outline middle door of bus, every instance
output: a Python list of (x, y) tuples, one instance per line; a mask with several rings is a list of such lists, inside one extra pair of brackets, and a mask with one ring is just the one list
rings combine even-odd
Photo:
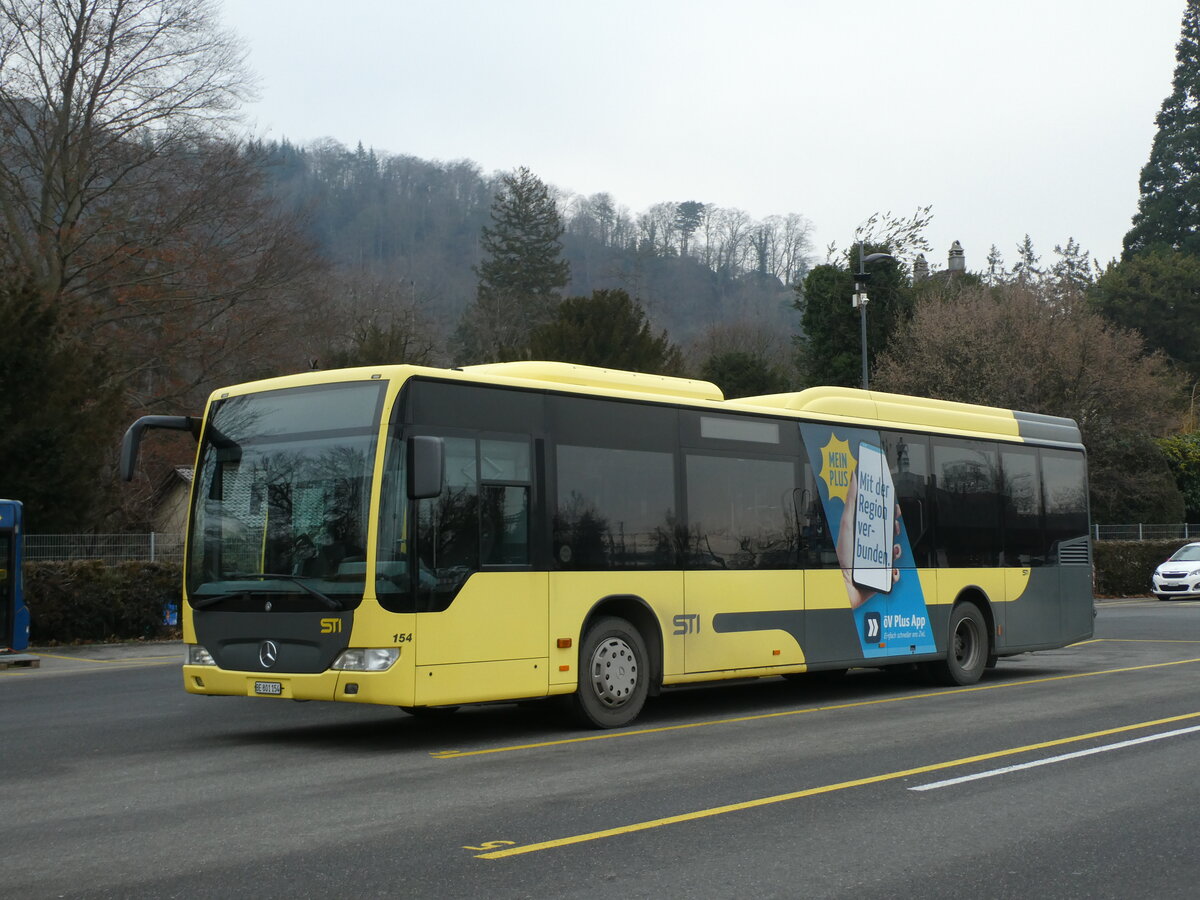
[[(684, 580), (685, 614), (675, 620), (675, 633), (684, 635), (686, 672), (693, 673), (718, 672), (803, 664), (804, 660), (804, 577), (798, 566), (799, 525), (795, 498), (801, 463), (798, 457), (781, 454), (752, 454), (745, 449), (687, 449), (683, 455), (688, 521)], [(738, 435), (776, 435), (781, 423), (765, 422), (772, 430), (749, 431), (758, 422), (722, 424), (713, 443), (731, 441)]]

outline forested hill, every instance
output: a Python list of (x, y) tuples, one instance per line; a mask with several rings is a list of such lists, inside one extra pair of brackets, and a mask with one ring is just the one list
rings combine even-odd
[[(310, 233), (326, 262), (339, 272), (393, 285), (393, 296), (416, 305), (444, 344), (475, 295), (481, 230), (487, 222), (499, 175), (487, 175), (472, 161), (439, 162), (359, 148), (352, 150), (328, 138), (303, 147), (284, 141), (250, 147), (266, 161), (272, 191), (291, 209), (304, 212)], [(692, 201), (660, 203), (634, 214), (606, 192), (586, 197), (555, 189), (555, 198), (566, 229), (561, 242), (572, 273), (566, 296), (585, 296), (598, 289), (621, 288), (642, 302), (657, 329), (666, 329), (672, 342), (685, 346), (714, 326), (747, 325), (789, 334), (798, 328), (792, 285), (803, 278), (809, 264), (810, 223), (798, 213), (755, 220), (741, 210)]]

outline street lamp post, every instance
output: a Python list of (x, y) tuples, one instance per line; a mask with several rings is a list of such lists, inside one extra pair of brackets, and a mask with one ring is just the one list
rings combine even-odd
[(860, 314), (860, 323), (862, 370), (862, 390), (868, 390), (867, 318), (866, 309), (869, 301), (865, 283), (867, 275), (864, 264), (871, 262), (895, 259), (891, 254), (879, 252), (865, 255), (865, 242), (861, 240), (858, 243), (859, 255), (859, 264), (858, 271), (855, 276), (855, 285), (852, 300), (852, 307), (858, 309)]

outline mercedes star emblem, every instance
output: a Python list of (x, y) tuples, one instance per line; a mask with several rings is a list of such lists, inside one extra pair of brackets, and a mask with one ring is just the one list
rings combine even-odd
[(278, 647), (274, 641), (268, 640), (260, 644), (259, 653), (259, 659), (263, 668), (269, 668), (273, 666), (277, 660), (278, 656)]

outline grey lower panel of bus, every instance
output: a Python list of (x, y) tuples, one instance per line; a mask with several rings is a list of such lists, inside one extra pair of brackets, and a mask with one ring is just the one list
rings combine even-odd
[(997, 614), (1004, 616), (998, 623), (1003, 629), (997, 642), (999, 653), (1012, 653), (1064, 645), (1091, 637), (1093, 632), (1094, 608), (1091, 599), (1091, 567), (1086, 565), (1063, 565), (1033, 569), (1026, 589), (1019, 598), (1004, 604), (997, 604)]
[[(791, 635), (805, 651), (806, 662), (812, 666), (863, 664), (864, 657), (856, 620), (850, 609), (817, 609), (806, 611), (772, 611), (721, 613), (713, 617), (713, 630), (720, 633), (778, 630)], [(934, 607), (929, 610), (930, 622), (940, 650), (944, 649), (948, 608)], [(916, 656), (899, 650), (896, 654), (869, 659), (869, 665), (885, 665), (892, 662), (932, 658), (927, 654)]]
[[(995, 649), (1002, 655), (1061, 646), (1091, 637), (1093, 625), (1093, 609), (1090, 600), (1091, 569), (1087, 566), (1058, 566), (1032, 569), (1025, 592), (1015, 601), (992, 604), (992, 615), (1000, 630)], [(791, 635), (805, 651), (807, 663), (813, 666), (863, 662), (864, 655), (854, 613), (848, 609), (817, 609), (813, 610), (756, 611), (720, 613), (713, 617), (713, 630), (722, 633), (777, 630)], [(944, 653), (948, 638), (948, 622), (952, 605), (932, 605), (928, 607), (931, 628), (940, 654)], [(869, 665), (880, 665), (912, 659), (928, 659), (928, 655), (914, 656), (898, 648), (894, 654), (869, 659)], [(1064, 602), (1063, 597), (1079, 598), (1072, 602)]]
[(327, 612), (229, 612), (196, 610), (193, 619), (197, 639), (210, 653), (219, 667), (226, 670), (261, 673), (273, 671), (301, 674), (324, 672), (347, 645), (352, 623), (353, 611)]

